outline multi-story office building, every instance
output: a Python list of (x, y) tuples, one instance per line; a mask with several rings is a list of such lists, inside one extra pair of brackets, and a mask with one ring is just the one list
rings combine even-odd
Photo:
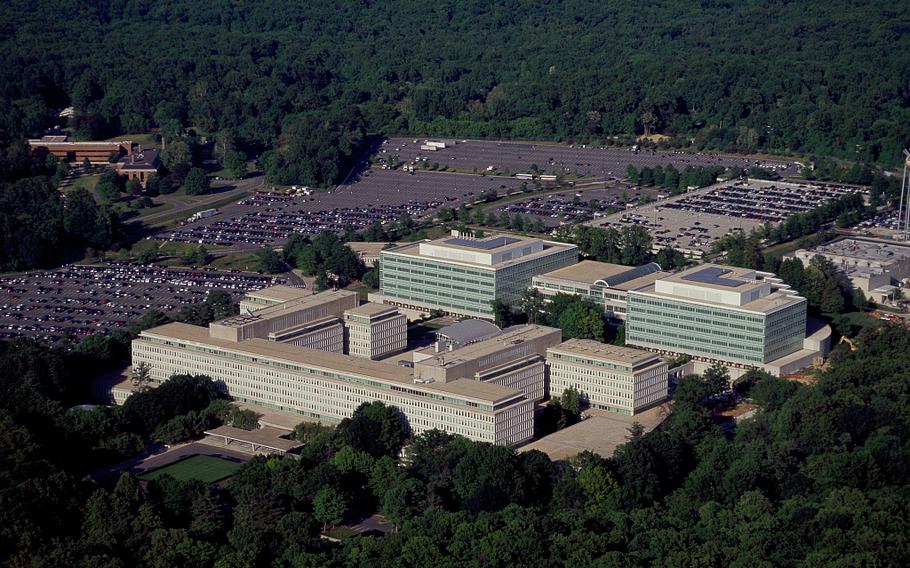
[(273, 408), (328, 422), (336, 422), (351, 415), (361, 403), (378, 400), (397, 407), (404, 413), (412, 430), (417, 433), (436, 428), (476, 440), (514, 446), (530, 440), (533, 435), (534, 402), (518, 390), (472, 379), (436, 380), (427, 376), (418, 377), (413, 370), (388, 363), (301, 348), (258, 338), (236, 341), (214, 337), (205, 328), (179, 323), (172, 323), (142, 332), (132, 345), (132, 364), (148, 363), (153, 382), (161, 383), (173, 375), (185, 373), (206, 375), (222, 384), (228, 393), (239, 401)]
[(660, 271), (660, 267), (655, 263), (634, 267), (588, 260), (532, 277), (532, 286), (543, 295), (549, 297), (561, 293), (579, 296), (589, 300), (603, 309), (606, 316), (612, 319), (622, 321), (626, 319), (628, 291), (642, 289), (668, 274)]
[(763, 367), (773, 373), (788, 372), (811, 363), (815, 356), (827, 354), (825, 339), (806, 338), (807, 321), (806, 310), (807, 302), (772, 274), (743, 269), (706, 264), (656, 280), (651, 286), (629, 292), (626, 337), (627, 344), (673, 353), (687, 353), (708, 362), (717, 362), (748, 367)]
[(547, 348), (561, 343), (561, 330), (537, 325), (520, 325), (504, 329), (499, 335), (449, 351), (438, 352), (435, 346), (414, 354), (414, 374), (420, 379), (446, 382), (457, 379), (466, 378), (520, 390), (529, 399), (539, 401), (545, 397), (545, 354)]
[(491, 303), (495, 298), (511, 304), (517, 303), (523, 291), (530, 287), (532, 276), (577, 263), (577, 247), (569, 244), (550, 242), (535, 238), (499, 235), (478, 239), (455, 236), (401, 245), (381, 251), (380, 272), (381, 284), (379, 298), (384, 303), (423, 310), (438, 309), (455, 314), (489, 319), (493, 317)]
[[(285, 331), (331, 317), (340, 319), (345, 310), (359, 306), (359, 298), (356, 292), (344, 290), (336, 290), (297, 298), (269, 305), (215, 322), (210, 326), (212, 337), (233, 341), (241, 341), (254, 338), (266, 338)], [(260, 291), (257, 298), (268, 298), (270, 292)], [(243, 302), (248, 307), (257, 297), (248, 298)], [(277, 296), (287, 291), (281, 291), (272, 295)]]
[(304, 288), (299, 288), (283, 285), (277, 285), (265, 288), (247, 292), (239, 304), (240, 312), (245, 313), (251, 312), (262, 308), (279, 304), (289, 301), (314, 296), (313, 292)]
[(370, 359), (378, 359), (405, 350), (407, 343), (407, 317), (400, 313), (396, 307), (373, 303), (367, 303), (358, 307), (346, 310), (344, 314), (344, 323), (346, 330), (347, 353), (354, 356)]
[(328, 316), (267, 334), (269, 340), (300, 347), (335, 353), (343, 353), (345, 346), (345, 329), (341, 320), (334, 316)]
[(592, 407), (628, 415), (633, 415), (666, 400), (668, 396), (668, 363), (652, 352), (612, 345), (589, 340), (570, 339), (562, 344), (549, 348), (546, 355), (549, 372), (549, 392), (551, 397), (559, 397), (566, 389), (575, 388)]

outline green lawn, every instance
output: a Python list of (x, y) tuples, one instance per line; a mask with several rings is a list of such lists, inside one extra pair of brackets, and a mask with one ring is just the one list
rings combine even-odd
[(195, 455), (145, 473), (138, 477), (144, 480), (154, 480), (164, 475), (169, 475), (180, 481), (193, 480), (198, 480), (209, 484), (230, 477), (240, 468), (241, 464), (210, 456), (202, 455)]
[(143, 145), (145, 147), (156, 146), (157, 142), (153, 133), (131, 133), (116, 136), (107, 140), (108, 141), (118, 141), (129, 140), (135, 143)]
[(79, 188), (83, 188), (93, 193), (95, 188), (100, 178), (100, 174), (89, 174), (87, 175), (80, 175), (73, 180), (71, 184), (62, 187), (61, 189), (66, 192), (72, 191)]
[(236, 253), (217, 257), (208, 265), (209, 267), (224, 270), (229, 270), (233, 269), (256, 272), (259, 267), (259, 261), (255, 254), (251, 253)]

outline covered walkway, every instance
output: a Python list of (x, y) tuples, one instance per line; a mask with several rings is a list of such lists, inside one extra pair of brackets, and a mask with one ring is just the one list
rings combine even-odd
[(288, 432), (276, 428), (266, 427), (250, 431), (226, 425), (204, 432), (206, 436), (226, 446), (234, 444), (244, 446), (244, 449), (256, 453), (273, 453), (284, 454), (302, 446), (304, 444), (283, 437)]

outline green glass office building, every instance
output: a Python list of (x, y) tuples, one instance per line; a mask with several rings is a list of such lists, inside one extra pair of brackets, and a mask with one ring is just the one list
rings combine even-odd
[(439, 309), (450, 313), (472, 317), (489, 318), (493, 316), (491, 301), (497, 298), (507, 303), (516, 304), (534, 276), (576, 263), (578, 259), (577, 246), (569, 244), (550, 242), (532, 238), (499, 235), (483, 239), (473, 239), (456, 236), (407, 244), (381, 251), (380, 264), (380, 294), (383, 302), (418, 309)]
[(710, 265), (703, 265), (656, 281), (652, 286), (629, 292), (626, 337), (627, 344), (675, 353), (684, 353), (705, 359), (751, 366), (761, 366), (802, 350), (806, 333), (806, 301), (772, 275), (751, 270)]

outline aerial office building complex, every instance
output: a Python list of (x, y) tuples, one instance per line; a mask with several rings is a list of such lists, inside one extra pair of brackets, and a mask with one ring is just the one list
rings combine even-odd
[(602, 308), (606, 316), (612, 319), (622, 321), (626, 319), (628, 291), (644, 288), (656, 280), (669, 274), (661, 271), (659, 265), (652, 263), (636, 267), (586, 260), (576, 264), (532, 277), (532, 286), (544, 296), (550, 297), (560, 293), (580, 296), (591, 301)]
[(659, 279), (645, 288), (629, 292), (625, 339), (628, 344), (673, 353), (686, 353), (705, 360), (747, 367), (762, 367), (776, 375), (810, 365), (815, 357), (826, 354), (830, 344), (830, 328), (815, 331), (807, 337), (807, 302), (770, 273), (706, 264)]
[(144, 331), (132, 344), (133, 365), (146, 362), (156, 385), (174, 374), (204, 374), (220, 382), (231, 396), (240, 401), (334, 423), (352, 414), (359, 404), (378, 400), (401, 408), (414, 432), (437, 428), (478, 440), (510, 445), (523, 443), (533, 436), (534, 403), (544, 397), (544, 356), (547, 347), (560, 343), (560, 330), (539, 326), (516, 326), (437, 357), (434, 346), (404, 367), (392, 361), (371, 361), (401, 351), (406, 345), (406, 320), (394, 306), (372, 304), (358, 305), (358, 294), (340, 290), (307, 296), (305, 290), (278, 286), (247, 294), (241, 303), (246, 313), (209, 324), (209, 328), (175, 323)]
[(493, 317), (491, 302), (498, 299), (510, 304), (517, 303), (521, 295), (530, 285), (533, 276), (576, 263), (578, 257), (577, 246), (569, 244), (550, 242), (535, 238), (512, 236), (497, 236), (481, 239), (453, 236), (430, 241), (411, 243), (383, 250), (380, 255), (381, 285), (376, 301), (423, 310), (439, 309), (455, 314), (489, 319)]
[(417, 433), (434, 428), (463, 435), (471, 439), (507, 445), (521, 444), (533, 436), (534, 402), (517, 390), (471, 379), (437, 380), (416, 378), (412, 370), (389, 363), (302, 348), (257, 338), (236, 342), (213, 337), (206, 328), (179, 323), (171, 323), (142, 332), (132, 343), (133, 364), (148, 363), (153, 382), (161, 383), (173, 375), (185, 373), (206, 375), (222, 384), (228, 394), (239, 401), (292, 413), (330, 423), (349, 417), (361, 403), (379, 401), (398, 407), (407, 418), (410, 428)]
[(549, 368), (549, 390), (552, 398), (559, 397), (566, 389), (575, 388), (592, 407), (631, 416), (664, 401), (668, 398), (668, 363), (652, 352), (612, 345), (589, 340), (571, 339), (563, 343), (547, 349), (547, 364)]

